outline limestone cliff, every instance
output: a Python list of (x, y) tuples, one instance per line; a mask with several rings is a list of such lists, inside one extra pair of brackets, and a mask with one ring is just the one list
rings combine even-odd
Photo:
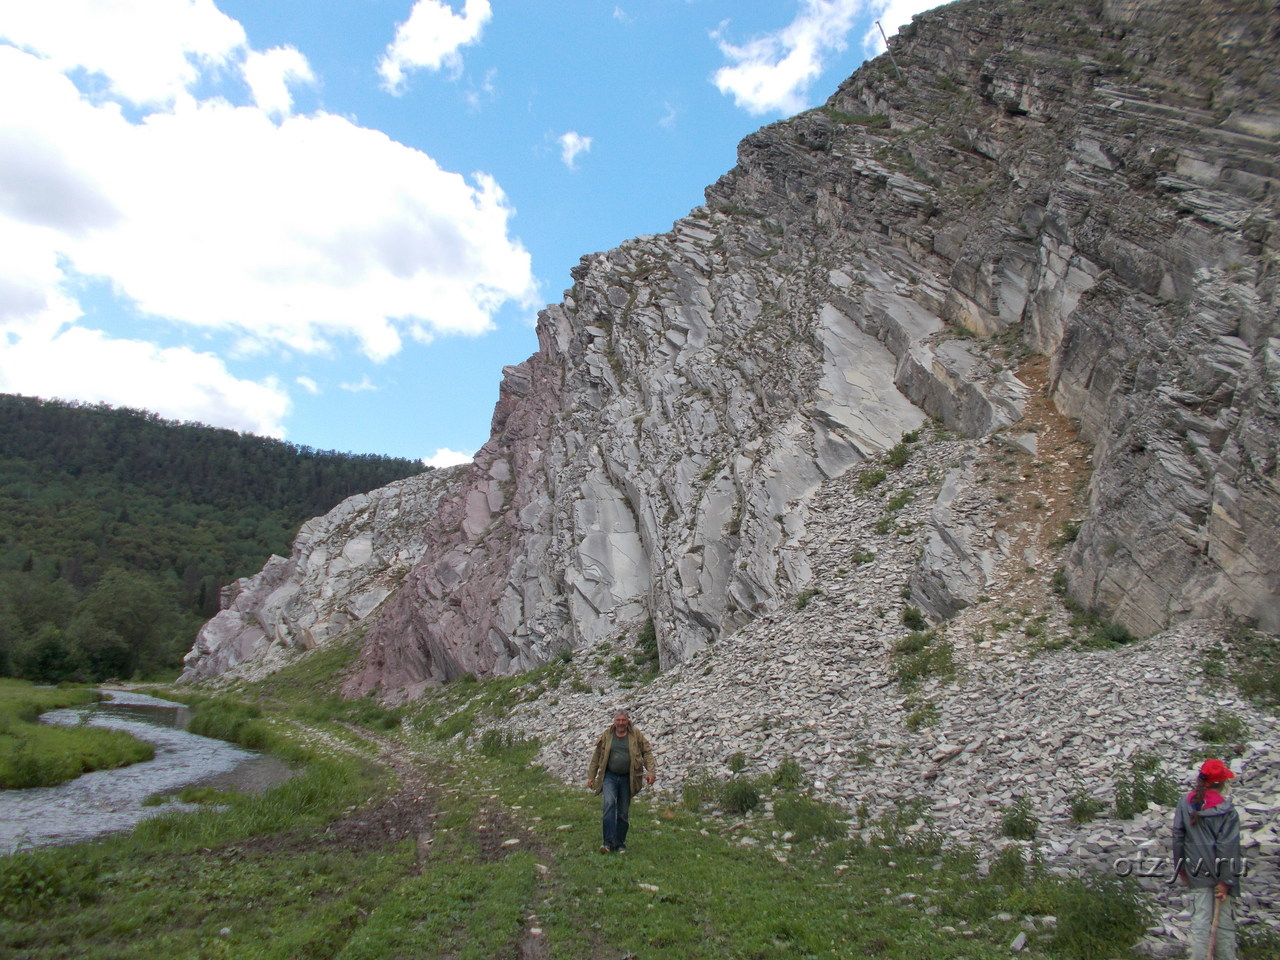
[[(1014, 371), (1029, 351), (1049, 357), (1050, 396), (1095, 448), (1087, 509), (1063, 572), (1075, 600), (1138, 634), (1191, 617), (1242, 616), (1280, 628), (1280, 326), (1276, 307), (1280, 17), (1264, 2), (973, 2), (952, 4), (916, 19), (885, 56), (864, 66), (822, 107), (761, 130), (741, 143), (737, 164), (673, 230), (582, 259), (564, 299), (539, 315), (537, 354), (505, 372), (490, 439), (464, 476), (420, 516), (422, 552), (395, 592), (362, 622), (368, 631), (345, 693), (406, 697), (458, 674), (517, 671), (547, 660), (559, 649), (613, 638), (652, 617), (667, 666), (783, 604), (810, 581), (812, 560), (805, 535), (820, 484), (893, 447), (932, 418), (964, 438), (1017, 432), (1029, 391)], [(996, 544), (981, 523), (960, 515), (965, 471), (957, 467), (932, 513), (931, 532), (910, 588), (932, 617), (950, 616), (980, 595)], [(188, 658), (191, 676), (215, 674), (235, 659), (205, 640)], [(286, 610), (263, 635), (293, 630)]]
[(315, 648), (360, 626), (396, 588), (428, 546), (422, 533), (421, 518), (434, 512), (440, 499), (455, 490), (463, 478), (461, 469), (433, 470), (345, 500), (327, 514), (302, 524), (289, 558), (273, 556), (258, 575), (237, 581), (223, 590), (221, 611), (203, 627), (187, 657), (181, 682), (213, 679), (230, 673), (247, 678), (269, 671), (301, 652)]

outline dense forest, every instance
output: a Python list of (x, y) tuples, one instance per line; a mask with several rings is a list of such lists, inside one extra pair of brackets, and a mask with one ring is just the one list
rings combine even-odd
[(0, 673), (44, 682), (158, 675), (177, 667), (202, 622), (217, 611), (222, 585), (257, 571), (272, 553), (287, 555), (292, 537), (303, 520), (325, 513), (344, 498), (423, 471), (421, 461), (323, 451), (200, 424), (171, 422), (144, 411), (0, 395)]

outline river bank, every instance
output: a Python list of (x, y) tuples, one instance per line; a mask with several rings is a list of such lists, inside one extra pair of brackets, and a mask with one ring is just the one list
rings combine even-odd
[(119, 731), (152, 746), (153, 758), (121, 767), (91, 772), (56, 786), (0, 791), (0, 853), (8, 853), (22, 846), (85, 840), (106, 833), (131, 829), (144, 820), (173, 810), (173, 804), (147, 804), (150, 798), (196, 785), (221, 790), (260, 792), (286, 780), (293, 773), (279, 757), (248, 751), (234, 744), (189, 733), (185, 728), (191, 712), (185, 705), (128, 690), (106, 690), (104, 701), (50, 711), (41, 716), (43, 723), (65, 727), (90, 727)]

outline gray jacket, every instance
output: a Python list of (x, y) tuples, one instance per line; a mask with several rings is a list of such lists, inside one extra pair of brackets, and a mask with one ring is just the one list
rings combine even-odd
[(1200, 811), (1198, 823), (1192, 824), (1193, 811), (1188, 795), (1179, 801), (1173, 820), (1173, 856), (1176, 870), (1185, 872), (1191, 887), (1208, 887), (1220, 882), (1230, 885), (1232, 895), (1239, 895), (1240, 881), (1247, 869), (1241, 854), (1239, 816), (1229, 798), (1224, 798), (1220, 804)]

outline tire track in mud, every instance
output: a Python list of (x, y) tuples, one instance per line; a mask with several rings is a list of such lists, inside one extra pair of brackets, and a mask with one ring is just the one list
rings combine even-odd
[[(446, 814), (450, 796), (458, 792), (433, 783), (423, 760), (400, 741), (353, 724), (343, 723), (343, 727), (378, 750), (374, 757), (345, 744), (329, 741), (333, 746), (356, 754), (393, 771), (398, 785), (392, 796), (371, 806), (349, 811), (321, 831), (322, 840), (349, 849), (367, 850), (385, 844), (394, 844), (412, 836), (415, 841), (416, 872), (429, 873), (437, 821)], [(532, 832), (492, 798), (482, 801), (478, 812), (467, 824), (467, 835), (476, 842), (478, 863), (494, 863), (522, 847), (534, 853), (537, 876), (533, 890), (521, 912), (521, 925), (510, 954), (522, 960), (543, 960), (547, 955), (546, 942), (539, 924), (538, 908), (553, 891), (551, 851)], [(271, 852), (315, 844), (317, 837), (293, 837), (291, 843), (273, 844), (265, 837), (261, 849)], [(432, 757), (432, 762), (443, 766), (444, 760)], [(323, 733), (306, 728), (309, 732), (324, 737)]]

